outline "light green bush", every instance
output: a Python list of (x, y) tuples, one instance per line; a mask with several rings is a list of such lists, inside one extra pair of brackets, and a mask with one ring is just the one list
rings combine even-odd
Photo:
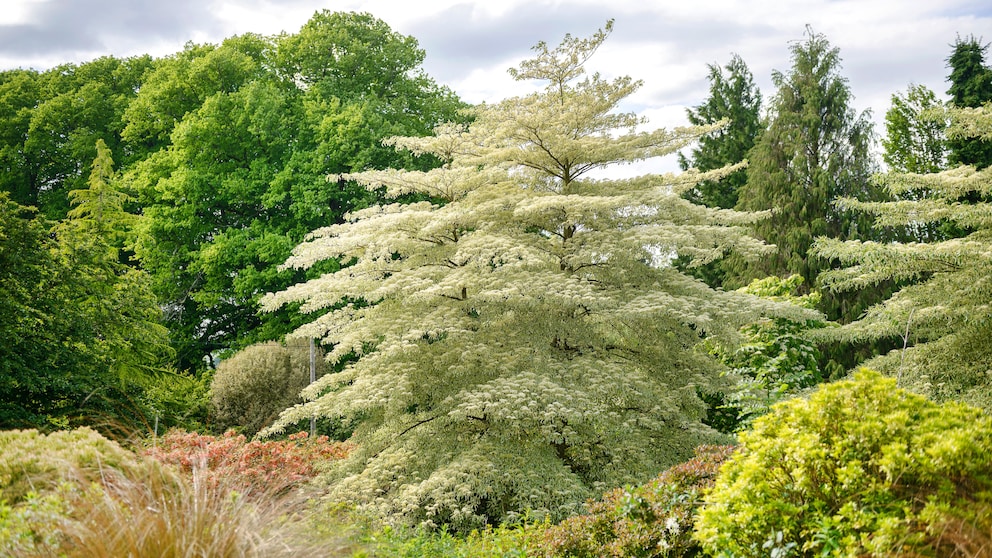
[(796, 399), (774, 405), (771, 413), (754, 421), (753, 429), (740, 434), (741, 448), (722, 469), (697, 518), (696, 536), (706, 551), (717, 556), (979, 556), (992, 550), (992, 419), (981, 410), (956, 403), (939, 404), (897, 388), (895, 381), (863, 368), (853, 378), (821, 387), (807, 399)]
[[(18, 430), (0, 431), (0, 500), (12, 505), (17, 504), (26, 499), (30, 493), (37, 493), (44, 487), (53, 487), (66, 480), (89, 482), (99, 478), (101, 467), (132, 471), (140, 462), (133, 453), (88, 428), (80, 428), (67, 431), (58, 431), (45, 435), (36, 430)], [(71, 473), (77, 477), (72, 479), (66, 477)]]
[[(215, 424), (218, 431), (234, 429), (250, 437), (274, 421), (281, 411), (301, 401), (299, 393), (309, 382), (309, 343), (298, 341), (288, 345), (271, 342), (253, 345), (245, 348), (219, 364), (211, 385), (210, 394)], [(323, 374), (325, 364), (322, 355), (318, 354), (316, 361), (318, 377)]]

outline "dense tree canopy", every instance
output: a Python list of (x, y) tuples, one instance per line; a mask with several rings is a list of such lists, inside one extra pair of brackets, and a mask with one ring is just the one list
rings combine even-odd
[(4, 341), (0, 346), (0, 426), (53, 428), (100, 416), (104, 420), (128, 420), (142, 411), (132, 397), (167, 365), (170, 355), (165, 328), (159, 322), (161, 314), (145, 273), (121, 263), (119, 249), (111, 242), (131, 217), (123, 211), (123, 198), (114, 186), (115, 179), (108, 147), (99, 140), (88, 188), (69, 192), (74, 205), (69, 218), (50, 229), (47, 222), (3, 196), (0, 224), (0, 304)]
[(437, 156), (445, 165), (432, 171), (375, 171), (346, 175), (372, 188), (385, 187), (390, 198), (418, 192), (432, 201), (376, 206), (351, 214), (347, 223), (316, 230), (287, 263), (304, 269), (330, 257), (356, 263), (264, 299), (266, 309), (301, 301), (305, 310), (333, 309), (295, 334), (316, 337), (333, 346), (329, 359), (359, 359), (305, 391), (311, 402), (289, 410), (280, 421), (290, 424), (313, 414), (354, 420), (359, 450), (340, 472), (333, 495), (406, 520), (463, 529), (506, 519), (528, 510), (557, 516), (574, 511), (598, 489), (647, 477), (691, 455), (693, 446), (719, 437), (700, 422), (706, 410), (696, 393), (721, 387), (720, 364), (698, 347), (703, 337), (734, 337), (738, 325), (777, 305), (743, 294), (714, 291), (671, 265), (678, 254), (702, 264), (732, 248), (756, 255), (764, 247), (743, 232), (757, 216), (695, 205), (680, 196), (702, 180), (717, 180), (738, 167), (676, 175), (647, 175), (627, 180), (594, 180), (585, 174), (616, 162), (637, 161), (671, 153), (716, 128), (712, 126), (638, 133), (634, 128), (643, 121), (634, 114), (613, 112), (619, 102), (639, 88), (639, 81), (584, 76), (584, 64), (606, 37), (605, 30), (586, 40), (567, 36), (557, 49), (538, 43), (535, 56), (510, 72), (519, 80), (539, 80), (547, 86), (540, 92), (477, 108), (472, 125), (444, 124), (429, 138), (400, 137), (389, 140), (395, 147)]
[(103, 140), (117, 161), (127, 161), (126, 152), (120, 138), (123, 114), (138, 89), (145, 71), (151, 64), (151, 57), (144, 56), (125, 59), (106, 57), (82, 64), (65, 64), (41, 73), (29, 70), (14, 70), (0, 73), (0, 163), (4, 172), (0, 176), (0, 189), (10, 192), (13, 202), (38, 208), (42, 215), (53, 220), (63, 219), (70, 207), (68, 191), (85, 188), (91, 164), (96, 155), (96, 140)]
[(144, 212), (136, 234), (135, 252), (143, 267), (153, 275), (155, 291), (164, 305), (180, 369), (206, 366), (216, 352), (277, 338), (302, 322), (291, 310), (259, 316), (257, 300), (264, 292), (284, 288), (307, 275), (276, 269), (307, 231), (339, 221), (343, 213), (366, 204), (374, 195), (347, 183), (326, 183), (324, 174), (390, 166), (426, 168), (434, 161), (397, 154), (379, 143), (382, 138), (395, 134), (426, 135), (438, 122), (456, 118), (460, 105), (449, 91), (438, 86), (418, 69), (423, 56), (413, 39), (393, 33), (384, 23), (366, 14), (317, 13), (297, 34), (266, 38), (250, 35), (232, 37), (219, 46), (193, 46), (158, 65), (127, 112), (124, 135), (137, 149), (156, 149), (132, 168), (127, 177)]

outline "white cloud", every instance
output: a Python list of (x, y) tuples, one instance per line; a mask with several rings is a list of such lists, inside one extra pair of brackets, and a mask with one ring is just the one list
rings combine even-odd
[(992, 11), (986, 2), (974, 0), (785, 0), (696, 0), (692, 1), (590, 0), (436, 0), (429, 2), (401, 0), (170, 0), (5, 0), (0, 17), (0, 68), (27, 66), (42, 68), (68, 61), (80, 62), (108, 54), (123, 56), (147, 53), (159, 56), (178, 51), (187, 40), (218, 43), (226, 36), (251, 32), (269, 35), (298, 30), (317, 10), (367, 11), (389, 24), (395, 31), (415, 36), (427, 53), (425, 69), (469, 102), (494, 101), (531, 90), (532, 84), (515, 83), (506, 73), (540, 39), (554, 45), (566, 32), (585, 37), (611, 18), (617, 19), (614, 34), (590, 64), (607, 77), (627, 75), (643, 80), (644, 87), (628, 100), (627, 110), (643, 111), (653, 122), (667, 126), (684, 116), (684, 107), (700, 103), (707, 96), (706, 64), (725, 64), (735, 52), (747, 62), (766, 100), (774, 95), (770, 72), (789, 70), (789, 42), (802, 39), (807, 23), (841, 50), (842, 74), (849, 79), (857, 110), (872, 108), (879, 132), (891, 95), (912, 83), (922, 83), (942, 95), (946, 89), (946, 60), (956, 36), (992, 35)]

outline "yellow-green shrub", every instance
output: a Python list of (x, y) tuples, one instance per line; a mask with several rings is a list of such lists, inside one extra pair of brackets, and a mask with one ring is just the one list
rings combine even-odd
[(939, 404), (897, 388), (896, 381), (864, 369), (850, 379), (821, 387), (807, 399), (797, 399), (774, 405), (772, 413), (756, 420), (752, 430), (740, 434), (741, 447), (722, 469), (697, 518), (696, 536), (706, 550), (716, 556), (881, 556), (909, 554), (967, 557), (963, 549), (968, 546), (992, 552), (988, 534), (992, 532), (992, 419), (980, 410), (960, 404)]
[(68, 479), (67, 475), (84, 476), (71, 480), (88, 482), (98, 479), (101, 468), (125, 470), (134, 470), (139, 461), (134, 454), (89, 428), (80, 428), (67, 431), (58, 431), (45, 435), (36, 430), (18, 430), (0, 431), (0, 500), (12, 505), (20, 502), (26, 498), (29, 492), (37, 492), (46, 487), (54, 487), (60, 482)]

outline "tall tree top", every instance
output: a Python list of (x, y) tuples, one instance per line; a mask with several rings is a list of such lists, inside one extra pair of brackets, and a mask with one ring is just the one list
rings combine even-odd
[(958, 107), (977, 107), (992, 100), (992, 70), (986, 66), (985, 57), (989, 44), (982, 44), (980, 39), (970, 35), (967, 39), (957, 38), (952, 53), (947, 60), (948, 67), (951, 71), (948, 77), (951, 85), (947, 92), (951, 97), (951, 102)]
[[(710, 95), (703, 103), (686, 111), (689, 122), (694, 125), (707, 125), (729, 120), (728, 126), (700, 139), (697, 146), (690, 150), (690, 159), (679, 153), (680, 166), (684, 171), (692, 167), (705, 171), (744, 161), (755, 143), (763, 128), (760, 116), (762, 97), (744, 60), (735, 53), (723, 69), (714, 63), (709, 66)], [(746, 180), (746, 173), (742, 169), (718, 182), (705, 182), (689, 193), (692, 200), (710, 207), (733, 208), (737, 202), (737, 192)]]
[[(992, 70), (986, 65), (985, 56), (989, 44), (981, 44), (981, 40), (972, 36), (967, 39), (958, 38), (948, 62), (951, 72), (948, 78), (951, 83), (948, 93), (954, 106), (961, 108), (981, 106), (992, 101)], [(949, 139), (949, 162), (953, 164), (973, 165), (980, 169), (992, 165), (992, 143), (980, 141), (974, 138), (955, 137)]]

